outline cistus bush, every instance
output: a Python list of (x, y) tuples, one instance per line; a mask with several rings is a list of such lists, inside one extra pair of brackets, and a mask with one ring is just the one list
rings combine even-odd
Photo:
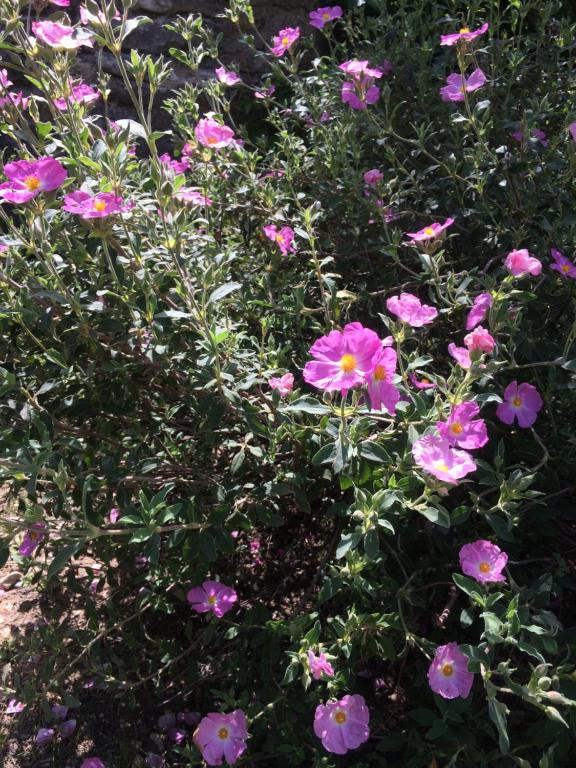
[[(126, 36), (147, 22), (130, 8), (86, 0), (78, 22), (66, 3), (0, 1), (2, 175), (1, 202), (0, 464), (3, 487), (2, 556), (51, 599), (80, 606), (83, 619), (72, 626), (52, 620), (3, 647), (6, 717), (37, 713), (36, 751), (54, 754), (55, 765), (122, 766), (268, 765), (335, 768), (566, 767), (573, 765), (576, 746), (575, 512), (576, 263), (575, 258), (576, 84), (573, 61), (576, 26), (556, 0), (359, 2), (312, 10), (310, 24), (288, 25), (271, 40), (260, 39), (248, 1), (234, 0), (224, 14), (258, 61), (261, 79), (246, 79), (234, 62), (219, 60), (219, 40), (199, 16), (179, 17), (170, 26), (182, 43), (156, 59), (126, 48)], [(86, 719), (82, 705), (88, 691), (128, 706), (132, 721), (141, 720), (140, 751), (127, 758), (120, 742), (95, 741), (92, 755), (73, 751)], [(191, 81), (164, 101), (174, 129), (160, 132), (154, 122), (174, 64), (190, 69)], [(109, 120), (109, 68), (121, 78), (132, 109), (126, 119)], [(76, 66), (79, 49), (97, 49), (98, 75), (84, 83)], [(200, 79), (199, 66), (214, 66), (214, 78)]]

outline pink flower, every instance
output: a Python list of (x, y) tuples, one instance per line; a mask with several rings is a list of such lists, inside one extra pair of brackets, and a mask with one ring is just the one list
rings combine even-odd
[(209, 766), (217, 766), (222, 764), (224, 758), (229, 765), (233, 765), (246, 749), (245, 741), (248, 736), (246, 716), (242, 710), (238, 709), (229, 714), (210, 713), (202, 719), (194, 735), (194, 741), (201, 752), (204, 759)]
[(569, 125), (568, 129), (571, 136), (574, 141), (576, 141), (576, 122), (574, 122)]
[(55, 730), (51, 728), (40, 728), (37, 732), (35, 739), (36, 744), (40, 747), (45, 747), (53, 741), (55, 734)]
[(82, 104), (89, 105), (100, 99), (100, 93), (84, 82), (71, 87), (71, 91), (68, 95), (53, 100), (54, 106), (61, 111), (67, 111), (72, 104)]
[(346, 324), (342, 331), (334, 330), (317, 340), (310, 349), (310, 354), (316, 359), (306, 363), (303, 372), (304, 380), (316, 388), (328, 391), (339, 391), (344, 395), (350, 388), (363, 385), (373, 368), (373, 359), (382, 349), (380, 339), (374, 331), (363, 327), (359, 322)]
[(505, 582), (507, 578), (501, 573), (508, 561), (508, 555), (497, 546), (486, 540), (478, 540), (472, 543), (468, 543), (461, 548), (459, 554), (460, 565), (463, 572), (480, 583), (497, 582)]
[(33, 523), (33, 527), (26, 531), (18, 552), (23, 557), (31, 557), (34, 553), (36, 549), (46, 538), (46, 525), (42, 522)]
[(280, 377), (271, 377), (268, 382), (271, 389), (279, 392), (280, 396), (284, 397), (292, 392), (294, 383), (294, 377), (292, 373), (287, 373)]
[(76, 729), (77, 721), (74, 719), (70, 719), (56, 726), (56, 729), (61, 739), (66, 739), (70, 738)]
[(374, 81), (381, 78), (384, 75), (382, 69), (375, 67), (370, 67), (368, 60), (356, 60), (352, 59), (342, 63), (338, 67), (353, 80), (343, 82), (341, 94), (342, 101), (354, 109), (363, 110), (369, 105), (376, 103), (380, 96), (380, 89), (374, 85)]
[(545, 133), (541, 130), (537, 128), (533, 128), (525, 141), (524, 133), (520, 128), (512, 133), (512, 137), (519, 143), (526, 143), (529, 139), (533, 139), (540, 142), (544, 147), (547, 147), (549, 143)]
[(6, 714), (18, 714), (22, 712), (26, 708), (26, 704), (20, 702), (15, 699), (10, 699), (6, 710)]
[(221, 124), (211, 118), (201, 118), (198, 122), (195, 128), (195, 136), (199, 143), (212, 149), (218, 149), (226, 147), (235, 142), (234, 131), (227, 126)]
[(331, 678), (334, 674), (334, 670), (331, 664), (328, 662), (325, 653), (320, 653), (317, 657), (310, 649), (307, 654), (309, 664), (312, 675), (315, 680), (320, 680), (323, 674)]
[(397, 388), (393, 385), (392, 381), (395, 374), (397, 361), (397, 355), (395, 351), (389, 347), (382, 349), (380, 354), (373, 358), (372, 363), (372, 368), (366, 378), (371, 409), (374, 410), (382, 410), (383, 406), (388, 413), (393, 414), (400, 398), (400, 394)]
[(111, 524), (115, 524), (119, 519), (121, 517), (121, 513), (119, 509), (117, 508), (112, 508), (109, 513), (108, 517)]
[(453, 224), (454, 220), (453, 218), (447, 218), (443, 224), (436, 222), (414, 233), (407, 233), (407, 235), (411, 240), (412, 243), (426, 241), (437, 238), (443, 231)]
[(363, 177), (365, 184), (372, 187), (377, 186), (378, 183), (381, 182), (384, 177), (383, 173), (377, 169), (371, 169), (364, 173)]
[(169, 153), (164, 153), (158, 158), (164, 167), (169, 168), (177, 175), (182, 174), (191, 167), (188, 159), (185, 155), (181, 160), (173, 159)]
[(461, 28), (458, 33), (453, 33), (446, 35), (442, 35), (440, 39), (440, 44), (443, 46), (452, 46), (458, 43), (470, 41), (484, 34), (488, 29), (488, 24), (486, 23), (479, 28), (472, 31), (467, 27)]
[(343, 11), (340, 6), (335, 6), (333, 7), (321, 7), (309, 13), (309, 21), (310, 25), (318, 29), (323, 29), (326, 24), (342, 17)]
[(418, 389), (422, 390), (436, 388), (437, 384), (424, 377), (420, 381), (414, 373), (410, 373), (409, 378), (412, 384)]
[(56, 704), (51, 707), (51, 710), (54, 716), (58, 720), (64, 720), (68, 713), (69, 709), (65, 706)]
[(34, 21), (32, 24), (32, 31), (37, 40), (43, 44), (57, 49), (72, 50), (84, 45), (88, 47), (93, 47), (93, 37), (85, 30), (80, 29), (76, 30), (72, 27), (59, 23), (48, 21)]
[(469, 352), (478, 351), (483, 354), (490, 354), (493, 350), (496, 344), (495, 340), (492, 336), (486, 329), (479, 325), (477, 327), (464, 337), (464, 343)]
[(473, 682), (473, 674), (468, 671), (468, 660), (459, 649), (456, 642), (438, 647), (428, 672), (428, 679), (431, 689), (445, 699), (452, 699), (460, 697), (467, 698), (470, 692)]
[(282, 255), (286, 255), (296, 252), (296, 248), (293, 243), (294, 237), (294, 231), (291, 227), (285, 226), (279, 229), (275, 225), (271, 224), (263, 227), (264, 235), (270, 240), (277, 243)]
[(504, 402), (498, 405), (496, 412), (497, 417), (505, 424), (512, 425), (516, 418), (520, 427), (525, 428), (531, 427), (535, 423), (537, 416), (543, 405), (543, 401), (536, 388), (532, 385), (528, 383), (523, 383), (519, 385), (517, 381), (513, 381), (507, 387), (504, 392)]
[(294, 28), (288, 27), (279, 31), (278, 35), (274, 36), (273, 39), (274, 46), (270, 49), (272, 54), (277, 57), (282, 56), (297, 41), (300, 36), (300, 28), (298, 27)]
[(212, 612), (216, 617), (221, 618), (227, 612), (232, 609), (237, 600), (237, 595), (234, 589), (219, 582), (207, 580), (203, 582), (202, 587), (195, 587), (188, 591), (187, 598), (196, 612), (201, 613)]
[(10, 81), (7, 69), (3, 68), (5, 69), (0, 69), (0, 87), (3, 89), (8, 89), (14, 82)]
[(30, 99), (29, 97), (24, 96), (22, 92), (8, 92), (6, 96), (0, 98), (0, 108), (3, 109), (8, 105), (12, 105), (22, 110), (26, 110), (28, 107)]
[(111, 215), (117, 215), (125, 212), (133, 206), (124, 202), (120, 197), (108, 192), (103, 192), (92, 195), (87, 192), (81, 190), (77, 190), (64, 196), (64, 201), (63, 210), (73, 214), (78, 215), (84, 220), (105, 218)]
[(551, 252), (552, 257), (556, 263), (550, 265), (550, 268), (556, 271), (565, 278), (569, 278), (576, 279), (576, 265), (563, 255), (561, 252), (552, 247)]
[(465, 93), (475, 91), (480, 88), (486, 83), (487, 79), (485, 75), (481, 69), (478, 68), (467, 78), (458, 73), (452, 73), (447, 78), (447, 85), (440, 89), (440, 93), (443, 101), (460, 102), (465, 101)]
[(541, 275), (542, 267), (542, 263), (538, 259), (531, 257), (527, 249), (521, 249), (510, 252), (507, 256), (504, 263), (505, 267), (515, 276), (521, 276), (528, 274), (535, 276)]
[(471, 367), (472, 363), (469, 351), (465, 348), (456, 346), (453, 342), (448, 345), (448, 352), (456, 361), (462, 368), (467, 369)]
[(407, 293), (403, 293), (398, 296), (394, 296), (387, 299), (386, 304), (388, 311), (397, 316), (402, 321), (413, 327), (421, 327), (432, 322), (437, 317), (438, 313), (435, 307), (428, 305), (422, 304), (419, 299), (415, 295)]
[(370, 737), (369, 723), (370, 715), (363, 696), (359, 695), (346, 695), (340, 700), (316, 707), (314, 722), (314, 734), (321, 739), (323, 747), (328, 751), (337, 754), (346, 754), (349, 750), (356, 749)]
[(273, 84), (267, 88), (260, 91), (256, 91), (254, 94), (255, 98), (263, 100), (271, 97), (275, 92), (276, 88)]
[[(91, 24), (98, 27), (103, 25), (106, 21), (106, 16), (103, 11), (99, 11), (95, 14), (91, 13), (84, 5), (79, 7), (81, 23), (86, 24)], [(121, 19), (120, 11), (116, 10), (112, 18), (117, 20)]]
[(178, 191), (175, 196), (179, 201), (191, 204), (197, 206), (204, 206), (209, 207), (213, 205), (213, 200), (210, 198), (202, 194), (199, 190), (182, 186)]
[(486, 292), (478, 295), (475, 299), (466, 321), (466, 330), (471, 330), (485, 319), (486, 316), (493, 303), (492, 295)]
[(222, 66), (215, 70), (215, 73), (218, 80), (225, 85), (231, 86), (235, 85), (241, 81), (241, 79), (239, 75), (233, 71), (229, 70)]
[(63, 184), (68, 174), (60, 162), (51, 157), (46, 156), (34, 161), (22, 160), (9, 163), (4, 166), (4, 173), (9, 181), (0, 185), (0, 198), (11, 203), (23, 203), (27, 202), (43, 192), (53, 191)]
[(434, 435), (426, 435), (416, 440), (412, 448), (412, 454), (416, 464), (444, 482), (451, 484), (455, 484), (468, 474), (476, 470), (476, 463), (466, 451), (453, 449), (447, 439)]
[(83, 762), (80, 768), (107, 768), (103, 762), (100, 758), (94, 757), (89, 757)]
[(446, 422), (437, 422), (437, 426), (440, 436), (452, 446), (468, 450), (482, 447), (489, 441), (485, 420), (475, 418), (481, 411), (476, 403), (469, 401), (454, 405)]

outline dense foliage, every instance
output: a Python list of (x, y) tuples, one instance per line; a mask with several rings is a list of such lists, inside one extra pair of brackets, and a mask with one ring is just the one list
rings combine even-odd
[[(1, 218), (0, 465), (6, 497), (1, 519), (3, 553), (52, 599), (82, 606), (82, 623), (49, 622), (5, 647), (4, 697), (13, 718), (38, 712), (37, 747), (70, 760), (83, 721), (83, 697), (93, 688), (103, 700), (122, 700), (143, 724), (140, 755), (97, 739), (93, 752), (107, 768), (144, 765), (189, 766), (227, 762), (294, 767), (570, 766), (576, 748), (575, 485), (576, 270), (573, 257), (576, 153), (574, 46), (576, 28), (555, 0), (356, 2), (312, 16), (313, 27), (283, 29), (274, 41), (259, 41), (248, 2), (232, 0), (228, 14), (262, 63), (262, 82), (248, 84), (218, 58), (218, 42), (197, 17), (182, 18), (173, 26), (184, 42), (169, 55), (195, 72), (212, 59), (219, 74), (208, 82), (185, 86), (166, 102), (175, 132), (157, 132), (152, 120), (159, 90), (170, 76), (170, 60), (122, 54), (122, 40), (146, 19), (88, 0), (73, 32), (64, 2), (41, 3), (30, 13), (16, 0), (1, 0), (0, 126), (5, 142)], [(138, 119), (109, 122), (105, 73), (87, 85), (73, 72), (81, 45), (95, 45), (115, 61)], [(75, 710), (76, 732), (63, 711)]]

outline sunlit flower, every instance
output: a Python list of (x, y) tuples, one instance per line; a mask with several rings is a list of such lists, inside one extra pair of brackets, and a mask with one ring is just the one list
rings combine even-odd
[(315, 680), (320, 680), (323, 674), (331, 678), (334, 674), (334, 670), (332, 666), (328, 661), (325, 654), (321, 652), (317, 657), (310, 649), (307, 653), (308, 661), (311, 673)]
[(339, 65), (339, 68), (352, 79), (343, 83), (341, 94), (342, 101), (354, 109), (361, 110), (366, 109), (367, 105), (371, 105), (377, 102), (380, 96), (380, 90), (374, 83), (375, 80), (380, 79), (383, 75), (382, 69), (375, 67), (370, 67), (368, 60), (349, 60)]
[(209, 207), (213, 205), (213, 200), (198, 190), (193, 188), (181, 187), (178, 191), (175, 196), (179, 201), (197, 206), (204, 206)]
[(336, 20), (337, 19), (342, 17), (343, 11), (340, 6), (334, 6), (332, 7), (321, 7), (309, 13), (309, 21), (310, 25), (318, 29), (323, 29), (326, 24)]
[(423, 376), (420, 380), (414, 373), (409, 373), (409, 379), (413, 386), (417, 389), (423, 390), (436, 388), (437, 384)]
[(382, 348), (380, 339), (374, 331), (363, 327), (359, 322), (346, 324), (342, 331), (334, 330), (317, 340), (310, 349), (310, 354), (316, 359), (306, 363), (303, 372), (304, 380), (316, 388), (328, 391), (339, 391), (344, 394), (353, 387), (363, 385), (373, 366), (373, 360)]
[(506, 578), (502, 573), (508, 561), (508, 555), (497, 546), (486, 540), (478, 540), (472, 543), (468, 543), (461, 548), (459, 554), (460, 565), (463, 573), (473, 578), (480, 583), (499, 582), (505, 582)]
[(78, 190), (65, 195), (64, 199), (63, 210), (73, 214), (78, 215), (83, 219), (99, 219), (107, 217), (111, 215), (118, 215), (131, 209), (133, 206), (129, 203), (124, 202), (122, 198), (110, 192), (101, 192), (94, 195), (81, 190)]
[(232, 129), (219, 123), (212, 118), (209, 117), (200, 119), (195, 128), (195, 136), (199, 143), (206, 147), (213, 149), (217, 149), (224, 148), (235, 142), (234, 133)]
[(194, 741), (207, 764), (211, 766), (217, 766), (222, 764), (224, 758), (229, 766), (234, 764), (246, 749), (246, 740), (248, 736), (246, 716), (242, 710), (238, 709), (229, 714), (210, 713), (202, 719), (194, 735)]
[(473, 458), (465, 451), (452, 448), (448, 440), (435, 435), (426, 435), (416, 440), (412, 447), (412, 453), (415, 463), (442, 481), (451, 484), (455, 484), (461, 479), (470, 473), (476, 470), (476, 464)]
[(83, 45), (89, 47), (93, 47), (93, 38), (86, 30), (80, 29), (74, 29), (73, 27), (55, 22), (46, 20), (32, 22), (32, 32), (38, 41), (45, 45), (56, 49), (65, 50), (73, 50), (78, 48)]
[(283, 256), (296, 252), (296, 247), (294, 244), (294, 230), (288, 226), (284, 226), (279, 229), (276, 225), (271, 224), (263, 226), (263, 230), (266, 237), (277, 244)]
[(448, 351), (451, 357), (453, 357), (460, 366), (465, 369), (469, 369), (472, 364), (470, 353), (465, 347), (458, 347), (453, 343), (448, 344)]
[(393, 414), (401, 395), (392, 382), (395, 374), (397, 361), (397, 354), (391, 347), (385, 347), (381, 351), (372, 361), (372, 368), (366, 378), (371, 409), (379, 411), (383, 408), (389, 413)]
[(551, 248), (551, 255), (555, 263), (550, 265), (551, 269), (556, 271), (565, 278), (569, 278), (576, 279), (576, 265), (555, 248)]
[(485, 292), (478, 295), (475, 299), (467, 317), (466, 324), (466, 330), (472, 330), (477, 325), (481, 323), (485, 318), (493, 303), (491, 293)]
[(273, 85), (259, 91), (255, 91), (254, 95), (256, 99), (264, 100), (270, 98), (275, 92), (277, 88)]
[(89, 105), (100, 99), (100, 93), (84, 82), (71, 87), (70, 93), (62, 97), (53, 100), (54, 106), (61, 111), (65, 111), (69, 109), (72, 104), (82, 104)]
[(535, 276), (541, 275), (542, 267), (542, 263), (536, 258), (532, 257), (527, 249), (520, 249), (510, 252), (507, 256), (504, 263), (506, 268), (510, 271), (512, 275), (519, 277), (528, 274)]
[(467, 698), (472, 687), (474, 675), (468, 671), (468, 659), (460, 650), (456, 642), (438, 647), (428, 672), (428, 680), (431, 689), (445, 699), (452, 699), (460, 697)]
[(368, 740), (370, 733), (369, 725), (370, 715), (363, 696), (357, 694), (344, 696), (341, 700), (328, 702), (324, 705), (320, 704), (316, 709), (314, 721), (314, 734), (321, 739), (323, 747), (329, 752), (337, 754), (344, 754), (351, 750), (355, 749)]
[(491, 354), (496, 345), (495, 339), (492, 336), (487, 330), (480, 325), (479, 325), (464, 337), (464, 343), (466, 347), (470, 352), (477, 351), (483, 354)]
[(480, 448), (489, 442), (485, 420), (475, 418), (481, 411), (476, 403), (469, 401), (454, 405), (446, 422), (438, 422), (436, 426), (441, 437), (446, 440), (452, 446), (468, 450)]
[[(169, 168), (175, 175), (180, 175), (186, 172), (190, 167), (190, 163), (187, 156), (183, 156), (181, 160), (175, 159), (168, 153), (164, 153), (158, 157), (159, 160), (165, 168)], [(179, 191), (181, 191), (181, 187)]]
[(481, 69), (478, 68), (467, 78), (458, 73), (452, 73), (447, 78), (447, 84), (439, 90), (443, 101), (458, 102), (465, 101), (465, 93), (473, 92), (479, 89), (486, 83), (487, 79), (485, 75)]
[(441, 223), (435, 222), (414, 233), (407, 233), (407, 235), (411, 240), (412, 243), (427, 241), (436, 238), (441, 235), (443, 231), (453, 224), (454, 220), (453, 218), (447, 218), (442, 225)]
[(22, 557), (31, 557), (34, 553), (36, 549), (46, 538), (46, 525), (42, 522), (36, 522), (31, 528), (27, 530), (20, 546), (18, 552)]
[(300, 28), (298, 27), (294, 28), (288, 27), (279, 31), (277, 35), (273, 37), (273, 45), (270, 50), (273, 55), (279, 57), (283, 55), (297, 41), (300, 36)]
[(231, 86), (235, 85), (241, 81), (240, 76), (236, 72), (229, 70), (222, 66), (215, 70), (215, 73), (218, 80), (225, 85)]
[(517, 419), (519, 426), (523, 428), (531, 427), (535, 423), (537, 416), (543, 405), (543, 400), (535, 387), (528, 383), (520, 383), (513, 381), (507, 387), (504, 392), (504, 402), (498, 405), (496, 412), (497, 417), (504, 423), (510, 425)]
[(4, 166), (4, 173), (8, 181), (0, 184), (0, 198), (8, 202), (17, 204), (27, 202), (43, 192), (53, 191), (62, 185), (66, 179), (68, 174), (60, 162), (51, 157), (46, 156), (33, 161), (21, 160), (9, 163)]
[(441, 35), (440, 40), (440, 44), (443, 46), (452, 46), (459, 43), (471, 41), (485, 33), (488, 29), (488, 24), (484, 23), (481, 27), (475, 30), (471, 30), (466, 26), (462, 28), (456, 33), (452, 33), (445, 35)]
[(398, 296), (394, 296), (387, 299), (386, 304), (388, 311), (397, 316), (402, 321), (413, 327), (421, 327), (432, 322), (437, 317), (438, 313), (435, 307), (428, 305), (422, 304), (419, 299), (415, 295), (407, 293), (403, 293)]
[(294, 384), (294, 375), (291, 373), (287, 373), (279, 377), (271, 377), (268, 383), (271, 389), (278, 391), (281, 397), (285, 397), (292, 392)]
[(219, 582), (207, 580), (199, 587), (195, 587), (188, 591), (187, 598), (196, 612), (201, 613), (212, 612), (216, 617), (221, 618), (226, 613), (233, 608), (237, 600), (237, 594), (232, 588)]

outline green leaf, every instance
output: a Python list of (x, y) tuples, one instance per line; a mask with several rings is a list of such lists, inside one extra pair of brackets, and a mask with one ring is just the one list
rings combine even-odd
[(460, 574), (453, 574), (452, 578), (458, 588), (464, 592), (476, 602), (480, 605), (484, 605), (484, 598), (477, 583), (472, 579)]
[(364, 539), (364, 550), (367, 557), (371, 560), (377, 560), (380, 555), (378, 530), (375, 528), (371, 528), (366, 532)]
[(353, 550), (358, 544), (362, 538), (362, 534), (358, 532), (352, 532), (347, 534), (343, 534), (336, 550), (336, 559), (342, 559), (348, 552)]
[(373, 441), (363, 441), (360, 445), (360, 456), (370, 461), (381, 464), (389, 464), (391, 461), (391, 456), (382, 445)]
[(330, 408), (314, 398), (310, 396), (304, 396), (284, 407), (280, 409), (283, 412), (297, 412), (313, 414), (325, 414), (330, 412)]
[(69, 545), (58, 551), (50, 564), (47, 574), (47, 580), (49, 581), (61, 571), (71, 558), (77, 554), (83, 546), (83, 542), (79, 541)]
[(213, 303), (217, 303), (234, 291), (241, 288), (241, 283), (231, 282), (223, 285), (215, 289), (210, 295), (206, 304), (208, 306)]
[(449, 513), (443, 508), (427, 507), (429, 508), (417, 509), (417, 511), (433, 523), (445, 528), (450, 528), (451, 522)]
[(488, 699), (489, 713), (490, 718), (495, 725), (498, 731), (500, 752), (501, 751), (503, 755), (508, 753), (510, 746), (510, 742), (507, 730), (506, 716), (508, 711), (505, 704), (496, 700), (497, 699), (490, 695)]

